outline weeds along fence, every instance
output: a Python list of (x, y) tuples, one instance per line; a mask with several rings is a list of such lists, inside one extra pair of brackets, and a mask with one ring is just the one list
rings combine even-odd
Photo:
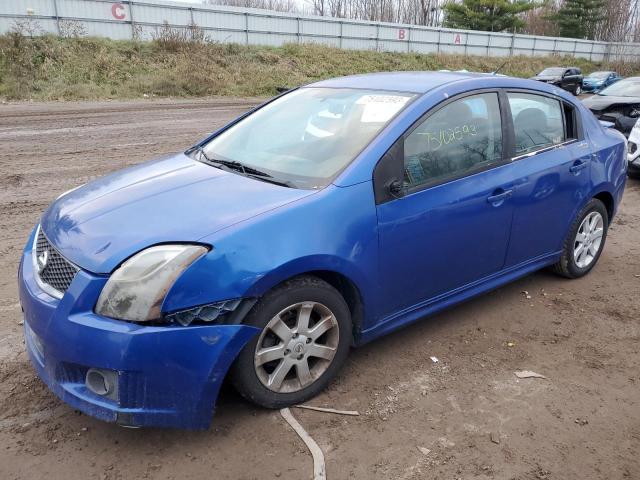
[(503, 57), (518, 55), (534, 56), (567, 55), (595, 61), (640, 61), (640, 43), (609, 43), (574, 39), (449, 29), (298, 15), (261, 10), (179, 3), (152, 0), (0, 0), (0, 34), (18, 28), (32, 36), (47, 33), (68, 36), (96, 36), (117, 39), (134, 39), (145, 40), (154, 38), (164, 29), (191, 31), (202, 31), (209, 40), (224, 43), (278, 46), (289, 43), (313, 43), (348, 49), (400, 52), (464, 54)]

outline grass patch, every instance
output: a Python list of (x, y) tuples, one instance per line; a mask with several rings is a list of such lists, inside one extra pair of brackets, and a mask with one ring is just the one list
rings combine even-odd
[[(398, 53), (344, 50), (308, 44), (300, 45), (291, 44), (276, 48), (212, 43), (198, 33), (182, 36), (168, 30), (152, 41), (118, 41), (100, 38), (80, 37), (67, 38), (51, 36), (32, 37), (15, 32), (0, 37), (0, 97), (8, 99), (59, 100), (121, 99), (138, 98), (144, 96), (175, 97), (230, 96), (269, 96), (275, 94), (277, 87), (298, 85), (330, 77), (378, 71), (460, 69), (482, 72), (492, 71), (504, 62), (505, 58), (435, 54)], [(579, 66), (586, 73), (600, 69), (615, 69), (625, 76), (640, 72), (640, 65), (627, 63), (605, 64), (567, 57), (518, 57), (511, 58), (501, 73), (526, 78), (548, 66), (567, 65)]]

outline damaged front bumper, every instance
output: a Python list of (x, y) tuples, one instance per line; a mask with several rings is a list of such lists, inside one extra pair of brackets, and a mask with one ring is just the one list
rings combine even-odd
[[(103, 420), (136, 427), (148, 426), (205, 429), (209, 427), (219, 389), (231, 364), (244, 345), (258, 332), (257, 328), (245, 325), (147, 326), (114, 320), (97, 315), (93, 311), (97, 299), (107, 279), (80, 270), (62, 299), (55, 299), (40, 289), (34, 278), (30, 249), (23, 255), (19, 272), (20, 301), (24, 312), (26, 347), (31, 361), (40, 377), (56, 395), (73, 407), (89, 415)], [(88, 383), (92, 372), (97, 372), (112, 382), (101, 396)]]

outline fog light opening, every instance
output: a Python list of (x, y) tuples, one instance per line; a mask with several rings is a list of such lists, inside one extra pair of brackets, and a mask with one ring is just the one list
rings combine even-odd
[(113, 392), (114, 387), (110, 381), (104, 373), (97, 369), (92, 368), (87, 371), (86, 378), (85, 382), (88, 389), (94, 393), (101, 396), (106, 396)]

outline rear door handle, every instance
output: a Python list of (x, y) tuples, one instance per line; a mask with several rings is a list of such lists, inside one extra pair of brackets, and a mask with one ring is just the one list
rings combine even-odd
[(510, 189), (508, 190), (501, 191), (499, 190), (495, 191), (492, 195), (487, 198), (488, 202), (495, 205), (512, 196), (513, 192), (514, 191)]
[(585, 161), (577, 161), (569, 168), (570, 172), (575, 174), (582, 170), (588, 166), (588, 163)]

